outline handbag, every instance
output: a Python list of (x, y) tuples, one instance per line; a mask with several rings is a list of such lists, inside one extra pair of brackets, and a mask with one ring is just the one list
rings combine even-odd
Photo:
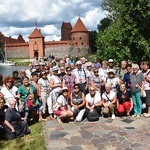
[(94, 112), (88, 111), (87, 116), (87, 120), (90, 121), (98, 121), (99, 119), (99, 114), (98, 113), (94, 108), (93, 111)]

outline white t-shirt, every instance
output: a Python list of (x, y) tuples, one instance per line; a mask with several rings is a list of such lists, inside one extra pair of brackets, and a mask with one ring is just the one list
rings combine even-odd
[(50, 84), (48, 80), (49, 79), (45, 79), (41, 78), (38, 80), (38, 84), (42, 85), (41, 86), (41, 92), (44, 92), (50, 89)]
[(5, 101), (6, 101), (5, 105), (10, 106), (9, 101), (10, 103), (10, 101), (15, 99), (16, 93), (18, 89), (16, 86), (13, 86), (12, 89), (9, 90), (5, 87), (4, 86), (1, 90), (1, 92), (4, 96)]
[(62, 95), (60, 95), (57, 100), (57, 102), (63, 106), (69, 105), (68, 104), (68, 100)]
[[(105, 91), (104, 93), (102, 94), (102, 97), (105, 100), (104, 103), (108, 103), (109, 105), (110, 101), (112, 101), (114, 97), (116, 94), (114, 91), (111, 90), (109, 94), (107, 94)], [(109, 97), (107, 98), (107, 97)], [(109, 101), (109, 100), (111, 100)], [(107, 96), (106, 95), (107, 95)], [(109, 99), (108, 99), (109, 98)]]
[(93, 98), (89, 92), (86, 96), (86, 100), (89, 104), (91, 106), (94, 104), (96, 104), (100, 102), (101, 100), (101, 96), (99, 92), (97, 90), (94, 97)]

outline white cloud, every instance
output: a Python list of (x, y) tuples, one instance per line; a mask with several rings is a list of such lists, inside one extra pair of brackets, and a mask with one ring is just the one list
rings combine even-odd
[(61, 28), (62, 22), (71, 22), (71, 23), (73, 27), (79, 16), (80, 16), (88, 30), (95, 30), (97, 29), (97, 25), (100, 21), (102, 19), (105, 17), (104, 13), (100, 8), (100, 4), (101, 0), (69, 0), (71, 1), (65, 0), (37, 0), (1, 0), (0, 7), (0, 19), (1, 17), (0, 24), (0, 30), (5, 36), (18, 37), (18, 34), (21, 33), (26, 41), (28, 40), (28, 37), (34, 29), (35, 27), (35, 20), (37, 20), (37, 27), (41, 29), (42, 34), (45, 36), (45, 40), (60, 40)]

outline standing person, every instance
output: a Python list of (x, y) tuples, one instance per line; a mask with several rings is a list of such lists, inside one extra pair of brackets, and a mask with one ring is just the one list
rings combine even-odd
[(118, 70), (116, 74), (116, 78), (117, 77), (122, 81), (123, 81), (124, 75), (127, 71), (126, 68), (127, 62), (126, 61), (122, 61), (121, 64), (121, 66)]
[(113, 59), (109, 59), (108, 62), (108, 71), (111, 69), (115, 70), (115, 75), (117, 71), (117, 69), (114, 64), (114, 60)]
[(32, 72), (33, 71), (32, 68), (33, 70), (33, 65), (31, 63), (28, 65), (28, 69), (25, 70), (26, 74), (26, 75), (30, 80)]
[(73, 90), (74, 85), (75, 81), (75, 77), (71, 72), (71, 67), (67, 67), (66, 70), (67, 74), (63, 76), (63, 80), (62, 85), (63, 87), (67, 87), (68, 89), (68, 93), (70, 97), (70, 94)]
[(103, 112), (104, 116), (110, 116), (110, 113), (112, 115), (111, 119), (115, 119), (115, 108), (117, 99), (116, 98), (116, 93), (115, 92), (111, 90), (111, 85), (107, 83), (105, 85), (105, 91), (102, 95), (102, 104), (104, 108), (103, 107)]
[(86, 111), (88, 116), (88, 113), (95, 111), (93, 110), (95, 109), (99, 115), (99, 118), (101, 116), (101, 112), (102, 104), (100, 92), (97, 92), (93, 86), (91, 86), (89, 92), (86, 96), (85, 98), (86, 100)]
[(71, 93), (70, 98), (72, 108), (70, 109), (73, 111), (75, 118), (76, 121), (78, 122), (82, 121), (85, 111), (86, 111), (85, 106), (85, 97), (84, 93), (80, 91), (80, 88), (78, 84), (75, 84), (74, 87), (74, 91)]
[(61, 92), (62, 86), (62, 82), (60, 78), (58, 76), (58, 72), (59, 68), (56, 66), (55, 65), (52, 69), (52, 76), (50, 78), (50, 85), (51, 91), (47, 101), (48, 109), (48, 111), (50, 115), (50, 119), (52, 120), (54, 119), (53, 116), (53, 103), (56, 102), (56, 101), (58, 97)]
[(125, 113), (128, 119), (129, 117), (130, 119), (130, 112), (132, 111), (133, 107), (133, 103), (131, 93), (130, 91), (126, 90), (125, 84), (123, 82), (120, 86), (120, 89), (118, 93), (117, 94), (117, 110), (119, 114), (121, 114)]
[(86, 70), (86, 68), (85, 70), (82, 66), (82, 62), (81, 61), (77, 61), (76, 63), (76, 67), (78, 68), (74, 69), (73, 74), (74, 74), (76, 79), (75, 82), (75, 83), (80, 85), (80, 88), (83, 93), (86, 94), (88, 93), (88, 89), (89, 79), (88, 74)]
[(139, 71), (139, 66), (138, 64), (134, 64), (132, 65), (133, 69), (133, 73), (130, 75), (131, 87), (131, 91), (134, 107), (133, 106), (134, 110), (134, 114), (133, 117), (136, 117), (137, 119), (141, 117), (142, 109), (142, 104), (141, 93), (141, 89), (145, 88), (144, 87), (144, 78), (143, 74)]
[(132, 72), (132, 65), (130, 64), (128, 65), (127, 65), (126, 69), (127, 71), (124, 76), (123, 81), (125, 83), (127, 91), (128, 90), (130, 90), (130, 83), (131, 85), (130, 80), (130, 75)]
[(7, 110), (5, 114), (5, 118), (4, 127), (6, 134), (8, 138), (9, 139), (13, 139), (17, 137), (21, 137), (25, 135), (30, 133), (30, 131), (26, 121), (23, 120), (23, 118), (21, 118), (20, 114), (16, 111), (15, 107), (17, 102), (15, 101), (17, 100), (12, 100), (11, 102), (10, 100), (10, 105), (8, 106), (10, 106)]
[(144, 76), (144, 89), (146, 93), (145, 101), (144, 102), (146, 105), (147, 109), (147, 113), (142, 114), (145, 116), (143, 117), (148, 117), (146, 118), (150, 117), (150, 74), (149, 63), (147, 62), (143, 62), (143, 71), (142, 72)]
[(54, 112), (57, 117), (57, 119), (58, 123), (62, 123), (62, 119), (67, 119), (73, 116), (73, 112), (70, 110), (69, 99), (68, 95), (68, 91), (67, 87), (63, 87), (62, 89), (62, 93), (57, 99), (54, 105)]
[(14, 85), (18, 88), (22, 83), (22, 78), (19, 77), (19, 74), (17, 70), (15, 71), (13, 71), (12, 76), (12, 77), (14, 81)]
[(100, 61), (99, 63), (96, 57), (95, 56), (94, 61), (92, 65), (93, 68), (97, 68), (97, 69), (101, 68), (101, 66)]
[(50, 91), (50, 84), (48, 79), (47, 78), (47, 74), (45, 71), (41, 72), (40, 77), (40, 79), (38, 80), (39, 92), (39, 93), (41, 97), (43, 109), (43, 114), (47, 113), (46, 112), (46, 106), (48, 98)]
[(1, 90), (4, 86), (5, 86), (3, 81), (3, 77), (0, 73), (0, 92)]

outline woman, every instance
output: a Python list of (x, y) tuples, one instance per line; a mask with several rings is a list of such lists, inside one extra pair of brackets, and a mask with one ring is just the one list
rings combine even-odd
[(68, 93), (68, 89), (67, 87), (63, 87), (62, 89), (62, 93), (57, 99), (57, 100), (54, 105), (54, 112), (57, 117), (57, 119), (58, 123), (62, 123), (62, 119), (67, 119), (73, 116), (73, 113), (70, 109), (69, 100)]
[[(46, 121), (46, 119), (43, 119), (42, 114), (42, 109), (41, 105), (39, 101), (40, 99), (41, 101), (40, 96), (38, 100), (37, 94), (37, 91), (34, 85), (30, 83), (29, 84), (29, 79), (28, 77), (24, 77), (23, 82), (23, 83), (18, 89), (18, 91), (21, 103), (23, 104), (25, 113), (24, 116), (26, 117), (23, 119), (27, 120), (28, 118), (29, 112), (31, 112), (33, 116), (33, 119), (35, 119), (36, 114), (36, 110), (39, 110), (39, 121)], [(27, 101), (30, 97), (35, 104), (34, 107), (32, 107), (28, 108), (27, 105)]]
[(43, 110), (43, 114), (45, 114), (46, 110), (46, 106), (48, 97), (50, 92), (50, 85), (48, 84), (50, 84), (47, 78), (47, 73), (44, 71), (40, 73), (40, 79), (38, 81), (39, 87), (39, 91), (42, 101)]
[(104, 108), (103, 107), (103, 112), (104, 116), (110, 116), (110, 113), (112, 115), (111, 119), (115, 119), (115, 112), (116, 98), (116, 93), (115, 92), (111, 90), (111, 85), (107, 83), (105, 85), (105, 91), (102, 95), (102, 104)]
[(91, 86), (93, 86), (94, 87), (96, 91), (101, 92), (101, 84), (102, 80), (100, 76), (99, 77), (98, 69), (95, 69), (93, 70), (94, 74), (91, 78), (90, 80), (91, 82)]
[(126, 114), (127, 118), (130, 118), (130, 112), (132, 111), (133, 107), (133, 103), (131, 93), (129, 90), (126, 90), (126, 87), (124, 83), (123, 82), (120, 86), (120, 90), (117, 94), (117, 110), (120, 115), (122, 115), (124, 113)]
[(101, 110), (102, 106), (101, 96), (100, 92), (97, 92), (93, 86), (91, 86), (89, 92), (86, 96), (85, 98), (86, 100), (86, 111), (88, 116), (88, 113), (93, 112), (95, 109), (98, 114), (100, 118), (101, 114)]
[(76, 117), (75, 118), (77, 119), (74, 119), (78, 122), (82, 121), (86, 108), (85, 110), (85, 97), (84, 93), (80, 91), (80, 86), (77, 84), (75, 84), (74, 87), (74, 91), (71, 93), (70, 98), (72, 108), (71, 109)]
[(143, 91), (144, 87), (144, 78), (143, 74), (139, 71), (139, 66), (138, 64), (134, 64), (132, 65), (133, 69), (133, 73), (130, 76), (130, 80), (131, 84), (130, 89), (131, 87), (131, 92), (134, 106), (133, 109), (134, 109), (134, 113), (133, 117), (136, 117), (137, 119), (141, 117), (142, 109), (142, 105), (141, 92), (141, 88)]
[(51, 69), (53, 74), (52, 75), (50, 78), (50, 85), (51, 91), (47, 101), (48, 109), (48, 111), (50, 115), (50, 119), (52, 120), (54, 119), (53, 116), (53, 103), (56, 102), (57, 99), (60, 93), (61, 93), (62, 85), (61, 79), (58, 77), (58, 72), (59, 68), (55, 66)]
[(29, 126), (28, 128), (27, 122), (23, 121), (23, 120), (20, 115), (16, 110), (15, 108), (16, 104), (16, 100), (12, 100), (11, 102), (10, 100), (10, 106), (7, 110), (5, 114), (5, 118), (4, 127), (6, 134), (8, 138), (9, 139), (13, 139), (17, 137), (21, 137), (25, 135), (30, 133)]
[(5, 112), (5, 104), (4, 106), (5, 102), (4, 98), (0, 97), (0, 139), (3, 138), (4, 132), (4, 125), (5, 115), (4, 110)]
[(146, 93), (145, 102), (144, 102), (146, 105), (147, 109), (147, 113), (142, 114), (145, 116), (143, 117), (150, 117), (150, 76), (149, 63), (147, 62), (143, 62), (143, 72), (142, 72), (144, 76), (144, 89)]
[[(13, 78), (8, 76), (8, 77), (5, 78), (4, 81), (5, 86), (1, 89), (1, 93), (2, 93), (6, 103), (4, 104), (8, 106), (9, 106), (9, 102), (13, 100), (13, 99), (17, 99), (16, 108), (18, 112), (20, 108), (21, 110), (23, 107), (19, 100), (18, 99), (18, 95), (17, 91), (18, 89), (15, 85), (14, 87), (14, 82)], [(19, 102), (19, 107), (18, 105)]]
[(75, 76), (71, 74), (71, 67), (67, 67), (66, 70), (67, 74), (63, 76), (63, 80), (62, 85), (63, 87), (67, 87), (69, 91), (68, 93), (70, 96), (70, 94), (73, 90), (75, 80)]

